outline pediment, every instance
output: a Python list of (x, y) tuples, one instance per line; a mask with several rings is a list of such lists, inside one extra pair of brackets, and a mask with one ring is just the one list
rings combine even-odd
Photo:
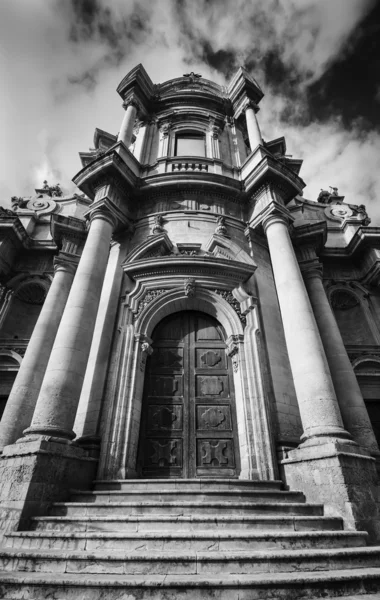
[(142, 260), (161, 257), (170, 254), (173, 248), (173, 245), (166, 232), (164, 232), (159, 234), (148, 236), (147, 240), (140, 244), (131, 251), (124, 262), (126, 264), (134, 262), (138, 260)]
[(235, 242), (228, 238), (214, 233), (206, 245), (206, 250), (218, 258), (245, 263), (248, 265), (256, 266), (253, 260), (245, 250)]

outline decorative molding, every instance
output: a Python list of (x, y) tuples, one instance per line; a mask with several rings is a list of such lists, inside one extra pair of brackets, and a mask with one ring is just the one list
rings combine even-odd
[(156, 215), (154, 219), (154, 225), (152, 229), (152, 233), (153, 235), (158, 234), (164, 232), (164, 228), (163, 226), (164, 220), (162, 215), (160, 214), (158, 215)]
[(245, 327), (246, 323), (246, 316), (242, 314), (240, 306), (240, 304), (233, 295), (231, 291), (227, 290), (218, 289), (214, 289), (214, 292), (221, 296), (223, 299), (227, 301), (234, 310)]
[(195, 278), (189, 277), (191, 278), (187, 278), (184, 282), (184, 286), (185, 294), (188, 297), (192, 297), (195, 295), (196, 287), (196, 282)]
[(153, 353), (153, 349), (149, 343), (145, 341), (141, 343), (140, 348), (141, 352), (140, 367), (140, 371), (143, 372), (145, 370), (147, 358)]
[(223, 216), (219, 216), (217, 219), (217, 226), (215, 230), (215, 234), (220, 235), (224, 237), (228, 237), (226, 224), (225, 223), (225, 217)]
[(168, 291), (169, 290), (161, 288), (159, 289), (149, 290), (145, 293), (144, 297), (140, 300), (138, 305), (138, 309), (134, 316), (135, 320), (137, 320), (143, 310), (155, 299), (159, 296)]

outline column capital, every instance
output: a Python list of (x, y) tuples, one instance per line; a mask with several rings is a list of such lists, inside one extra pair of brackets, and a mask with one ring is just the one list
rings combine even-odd
[(118, 228), (120, 224), (124, 224), (124, 219), (117, 215), (111, 202), (110, 203), (107, 199), (103, 199), (94, 203), (90, 208), (84, 215), (91, 223), (98, 219), (100, 219), (110, 223), (113, 229), (114, 230)]
[(67, 272), (74, 275), (79, 261), (79, 256), (70, 254), (69, 253), (61, 252), (58, 256), (54, 257), (53, 265), (54, 267), (54, 273), (61, 271)]
[(257, 215), (251, 224), (252, 229), (258, 228), (260, 226), (262, 227), (265, 233), (270, 225), (280, 222), (284, 224), (289, 228), (289, 227), (294, 219), (287, 209), (285, 207), (275, 200), (273, 200), (265, 207), (266, 208)]
[(130, 106), (134, 107), (137, 111), (139, 108), (139, 104), (137, 99), (134, 95), (128, 96), (130, 97), (125, 98), (122, 104), (122, 105), (125, 110)]
[(312, 279), (317, 278), (323, 281), (323, 267), (321, 263), (317, 260), (306, 261), (300, 262), (300, 267), (304, 280)]
[(245, 104), (243, 108), (244, 113), (245, 112), (249, 109), (253, 109), (256, 114), (260, 109), (258, 105), (252, 100), (248, 99)]

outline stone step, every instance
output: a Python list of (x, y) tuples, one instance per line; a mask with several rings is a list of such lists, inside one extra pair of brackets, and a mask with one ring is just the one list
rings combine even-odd
[(95, 502), (103, 503), (108, 502), (142, 502), (146, 501), (153, 502), (193, 502), (206, 502), (210, 501), (227, 502), (247, 501), (271, 503), (273, 502), (290, 503), (300, 503), (305, 502), (305, 497), (303, 493), (297, 492), (274, 490), (205, 490), (162, 489), (160, 488), (156, 490), (128, 490), (86, 491), (72, 490), (70, 498), (70, 502), (82, 502), (86, 503)]
[(153, 491), (163, 488), (167, 489), (186, 490), (235, 490), (281, 490), (284, 483), (280, 480), (257, 480), (205, 478), (195, 478), (191, 479), (138, 479), (116, 480), (94, 480), (94, 491), (103, 491), (118, 490), (123, 491), (136, 490), (149, 490)]
[(236, 532), (237, 530), (266, 532), (289, 531), (335, 531), (343, 529), (343, 520), (337, 517), (280, 515), (262, 516), (235, 516), (231, 515), (219, 516), (190, 516), (151, 515), (113, 516), (93, 516), (89, 517), (81, 516), (65, 516), (35, 517), (31, 519), (31, 530), (78, 532), (83, 531), (150, 532), (159, 531), (163, 532), (210, 531)]
[(316, 571), (327, 571), (359, 568), (363, 569), (380, 567), (380, 547), (366, 547), (366, 548), (274, 550), (243, 552), (153, 552), (147, 553), (116, 551), (109, 552), (103, 551), (94, 552), (76, 551), (68, 552), (49, 550), (16, 550), (8, 549), (0, 550), (0, 571), (13, 571), (55, 573), (102, 574), (102, 573), (122, 575), (160, 574), (177, 575), (242, 574)]
[(177, 551), (224, 552), (233, 551), (286, 549), (362, 547), (366, 545), (367, 532), (344, 531), (294, 532), (281, 531), (273, 532), (248, 532), (244, 531), (227, 533), (222, 531), (173, 533), (164, 532), (120, 533), (107, 532), (103, 533), (92, 532), (74, 533), (39, 531), (32, 532), (11, 532), (6, 537), (6, 546), (15, 549), (42, 549), (65, 550), (78, 550), (91, 552), (99, 550), (122, 550), (126, 552)]
[(222, 502), (198, 501), (166, 502), (146, 502), (85, 503), (77, 502), (59, 502), (53, 504), (50, 511), (52, 515), (81, 516), (131, 515), (153, 514), (158, 515), (169, 515), (173, 517), (185, 515), (217, 515), (229, 513), (236, 515), (252, 514), (273, 515), (287, 514), (292, 515), (323, 515), (323, 505), (311, 503), (254, 502)]
[(337, 598), (342, 595), (374, 593), (374, 599), (380, 589), (380, 568), (367, 568), (364, 573), (362, 569), (346, 569), (327, 572), (285, 573), (225, 575), (178, 575), (174, 576), (162, 575), (120, 575), (24, 573), (0, 572), (0, 597), (4, 600), (37, 600), (106, 600), (190, 600), (266, 600), (270, 597), (277, 600), (290, 600), (324, 598)]

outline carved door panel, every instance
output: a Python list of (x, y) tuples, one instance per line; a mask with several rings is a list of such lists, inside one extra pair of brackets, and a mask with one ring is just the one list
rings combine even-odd
[(202, 313), (188, 311), (174, 314), (163, 320), (153, 333), (153, 353), (147, 364), (142, 414), (139, 455), (139, 465), (142, 477), (235, 477), (238, 472), (235, 408), (230, 364), (225, 351), (222, 329), (216, 320)]

